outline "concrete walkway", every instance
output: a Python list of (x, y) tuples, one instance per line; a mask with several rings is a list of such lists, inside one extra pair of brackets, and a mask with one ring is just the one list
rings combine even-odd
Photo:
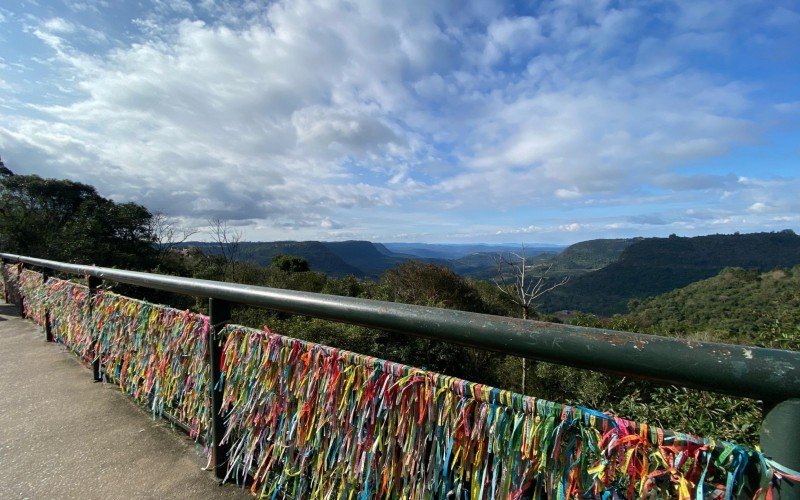
[(17, 316), (15, 306), (0, 304), (0, 498), (60, 499), (203, 498), (226, 498), (251, 499), (250, 494), (233, 485), (217, 486), (211, 472), (202, 471), (206, 460), (195, 452), (195, 444), (185, 434), (171, 430), (163, 420), (155, 421), (114, 386), (92, 382), (90, 371), (60, 345), (45, 342), (43, 333), (36, 325)]

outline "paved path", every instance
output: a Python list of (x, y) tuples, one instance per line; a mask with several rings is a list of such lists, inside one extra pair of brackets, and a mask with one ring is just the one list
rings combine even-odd
[(233, 485), (217, 486), (210, 472), (200, 470), (205, 464), (202, 456), (196, 454), (194, 443), (184, 434), (172, 430), (162, 421), (153, 421), (149, 414), (137, 406), (113, 385), (92, 383), (90, 371), (60, 345), (45, 343), (43, 334), (36, 325), (17, 316), (15, 307), (0, 302), (0, 498), (61, 499), (201, 498), (252, 499), (250, 495)]

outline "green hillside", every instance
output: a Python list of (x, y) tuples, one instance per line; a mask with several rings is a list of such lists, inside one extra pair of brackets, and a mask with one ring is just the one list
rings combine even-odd
[[(447, 265), (460, 275), (485, 280), (491, 280), (497, 278), (497, 260), (500, 254), (497, 252), (481, 252), (479, 253), (473, 253), (447, 262)], [(555, 256), (553, 251), (546, 252), (541, 249), (525, 249), (525, 253), (531, 264), (546, 260)]]
[(624, 250), (619, 260), (603, 268), (574, 278), (567, 284), (544, 297), (541, 306), (544, 311), (575, 310), (604, 315), (627, 312), (627, 303), (632, 299), (640, 299), (664, 293), (716, 275), (727, 266), (764, 271), (779, 267), (791, 267), (800, 262), (800, 237), (790, 230), (774, 233), (761, 233), (689, 237), (649, 238), (636, 241)]
[[(322, 272), (332, 277), (340, 277), (351, 275), (361, 278), (377, 278), (387, 270), (395, 267), (400, 263), (415, 257), (393, 253), (384, 247), (365, 241), (322, 242), (318, 241), (279, 241), (275, 242), (239, 242), (238, 260), (244, 261), (265, 266), (269, 265), (273, 257), (283, 254), (304, 257), (314, 271)], [(181, 245), (201, 248), (206, 254), (217, 255), (221, 252), (216, 243), (200, 242), (189, 242)]]
[[(333, 277), (340, 277), (348, 275), (360, 276), (364, 274), (360, 270), (344, 261), (321, 242), (315, 241), (298, 242), (294, 241), (280, 241), (276, 242), (240, 242), (237, 259), (243, 261), (268, 267), (273, 257), (283, 254), (303, 257), (307, 260), (314, 271), (322, 272)], [(180, 246), (200, 248), (204, 253), (211, 255), (220, 255), (220, 249), (216, 243), (198, 242), (188, 242)]]
[(280, 254), (299, 256), (305, 258), (309, 263), (312, 269), (336, 277), (351, 275), (361, 276), (360, 270), (346, 262), (327, 247), (325, 243), (314, 241), (295, 242), (290, 240), (282, 242), (270, 242), (250, 243), (242, 245), (242, 259), (262, 265), (269, 265), (273, 257)]
[(321, 243), (348, 265), (354, 267), (360, 271), (356, 276), (362, 277), (377, 278), (387, 270), (396, 267), (399, 263), (403, 262), (407, 259), (399, 255), (393, 254), (383, 247), (382, 249), (378, 249), (375, 244), (368, 241), (346, 241), (342, 242), (325, 242)]
[(800, 350), (800, 264), (790, 269), (777, 269), (764, 273), (736, 268), (726, 268), (719, 275), (643, 301), (630, 314), (631, 319), (653, 333), (668, 335), (710, 338), (734, 342)]
[[(540, 248), (526, 249), (526, 255), (532, 259), (528, 262), (533, 265), (540, 263), (545, 265), (552, 264), (549, 274), (551, 277), (576, 276), (601, 268), (617, 260), (626, 247), (639, 239), (595, 239), (574, 244), (557, 253), (550, 249)], [(449, 266), (460, 275), (485, 280), (491, 280), (497, 277), (497, 262), (498, 252), (481, 252), (467, 255), (449, 262)]]
[(618, 260), (625, 249), (642, 238), (633, 238), (631, 239), (598, 239), (585, 241), (574, 244), (565, 249), (553, 259), (553, 267), (550, 272), (555, 276), (572, 275), (581, 274), (602, 268)]
[[(468, 243), (464, 244), (458, 243), (437, 244), (427, 243), (389, 243), (381, 243), (386, 250), (400, 254), (412, 255), (423, 260), (433, 259), (448, 260), (454, 260), (474, 254), (496, 254), (502, 252), (520, 252), (523, 248), (522, 243), (501, 243), (497, 244), (479, 243)], [(525, 253), (531, 255), (536, 254), (557, 252), (564, 247), (557, 245), (529, 244), (524, 246)]]

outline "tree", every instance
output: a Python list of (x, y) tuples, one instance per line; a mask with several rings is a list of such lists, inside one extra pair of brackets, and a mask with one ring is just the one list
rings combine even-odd
[(189, 227), (179, 226), (176, 220), (167, 216), (161, 212), (157, 212), (152, 215), (150, 226), (150, 230), (155, 240), (159, 258), (162, 262), (166, 255), (179, 245), (187, 241), (190, 237), (198, 232), (197, 228)]
[(405, 303), (485, 313), (489, 312), (477, 289), (466, 280), (447, 267), (412, 260), (399, 264), (396, 268), (386, 271), (382, 277), (381, 282), (387, 299)]
[(35, 175), (0, 176), (0, 245), (5, 251), (39, 257), (73, 262), (140, 269), (149, 268), (154, 255), (153, 238), (150, 228), (151, 213), (143, 206), (132, 203), (118, 204), (100, 196), (92, 186), (66, 180), (44, 179)]
[(14, 175), (12, 171), (6, 167), (1, 158), (0, 159), (0, 177), (10, 176)]
[(209, 226), (209, 232), (213, 240), (217, 245), (221, 255), (226, 263), (225, 276), (231, 276), (235, 273), (236, 262), (239, 252), (239, 245), (243, 235), (240, 231), (229, 226), (228, 221), (217, 218), (208, 220)]
[(270, 266), (275, 269), (285, 272), (293, 273), (298, 272), (305, 272), (310, 271), (310, 266), (307, 260), (303, 257), (281, 254), (279, 254), (272, 258)]
[[(552, 267), (552, 263), (539, 262), (529, 263), (529, 258), (525, 253), (524, 244), (520, 253), (511, 252), (498, 254), (496, 261), (497, 269), (497, 275), (494, 281), (501, 294), (518, 307), (521, 317), (526, 320), (530, 318), (531, 313), (535, 311), (537, 305), (536, 300), (545, 294), (569, 282), (569, 276), (563, 277), (559, 280), (551, 281), (548, 275)], [(522, 357), (522, 378), (521, 382), (522, 392), (525, 393), (526, 383), (527, 359)]]
[[(374, 298), (412, 304), (482, 313), (494, 312), (483, 300), (476, 286), (447, 267), (413, 260), (409, 260), (385, 272), (381, 278), (380, 289)], [(435, 340), (388, 333), (382, 348), (376, 355), (388, 359), (395, 359), (406, 363), (472, 380), (479, 380), (485, 383), (496, 383), (495, 374), (500, 355), (490, 352)]]

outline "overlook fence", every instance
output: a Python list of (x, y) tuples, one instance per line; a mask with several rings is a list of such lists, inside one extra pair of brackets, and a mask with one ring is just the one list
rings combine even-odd
[[(464, 312), (63, 263), (1, 253), (4, 295), (45, 330), (47, 340), (62, 343), (93, 368), (94, 379), (112, 381), (155, 414), (170, 419), (207, 447), (217, 479), (250, 477), (253, 491), (274, 497), (399, 498), (562, 498), (765, 496), (798, 498), (800, 475), (800, 353), (694, 341), (512, 319)], [(585, 408), (558, 404), (272, 333), (228, 324), (233, 302), (436, 339), (573, 366), (758, 399), (766, 406), (759, 451), (735, 444), (666, 431)], [(208, 316), (142, 302), (99, 289), (102, 279), (210, 299)], [(85, 276), (85, 286), (54, 277), (54, 272)]]

